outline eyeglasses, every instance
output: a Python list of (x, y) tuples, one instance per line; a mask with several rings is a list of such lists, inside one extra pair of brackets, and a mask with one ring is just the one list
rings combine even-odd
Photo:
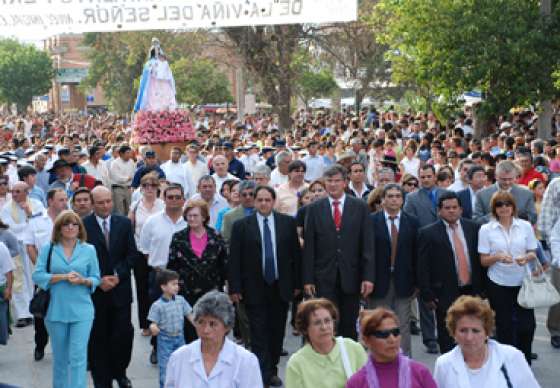
[(312, 322), (311, 323), (312, 326), (317, 327), (325, 326), (326, 327), (332, 326), (334, 324), (334, 320), (331, 318), (327, 318), (323, 319), (319, 319)]
[(152, 188), (157, 189), (159, 186), (159, 184), (151, 184), (145, 183), (147, 184), (142, 184), (142, 187), (145, 188)]
[(167, 194), (166, 199), (171, 200), (179, 200), (183, 199), (183, 196), (181, 195), (168, 195)]
[(379, 339), (387, 339), (391, 334), (395, 337), (401, 336), (400, 335), (400, 328), (396, 327), (396, 328), (385, 330), (378, 330), (374, 331), (369, 335), (371, 335)]
[(418, 183), (416, 182), (406, 182), (403, 184), (407, 186), (418, 187)]
[(509, 201), (496, 201), (495, 205), (497, 208), (505, 206), (511, 207), (514, 205)]

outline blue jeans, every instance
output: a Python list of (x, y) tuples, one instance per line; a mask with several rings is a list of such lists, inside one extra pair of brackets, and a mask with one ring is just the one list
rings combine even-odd
[(6, 345), (8, 340), (9, 334), (8, 335), (9, 325), (9, 318), (8, 313), (9, 301), (4, 300), (1, 292), (0, 294), (0, 345)]
[(177, 349), (185, 344), (183, 332), (176, 336), (170, 336), (166, 334), (161, 330), (157, 338), (157, 355), (159, 368), (160, 388), (163, 388), (165, 384), (166, 369), (168, 361), (172, 353)]
[(92, 326), (93, 320), (80, 321), (76, 322), (68, 322), (49, 321), (45, 320), (45, 325), (51, 340), (51, 344), (53, 352), (53, 388), (87, 388), (86, 370), (87, 362), (87, 350), (90, 333)]

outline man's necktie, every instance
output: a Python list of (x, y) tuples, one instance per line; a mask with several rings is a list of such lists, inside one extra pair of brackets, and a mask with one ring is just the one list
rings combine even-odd
[(109, 231), (108, 226), (107, 219), (104, 219), (102, 224), (103, 228), (103, 233), (105, 240), (107, 248), (109, 248), (109, 242), (110, 240), (109, 235)]
[(333, 215), (334, 221), (337, 231), (340, 230), (341, 224), (341, 215), (340, 206), (340, 201), (333, 201)]
[(437, 195), (436, 190), (430, 190), (429, 193), (430, 199), (432, 203), (432, 207), (433, 209), (437, 208)]
[(464, 246), (459, 236), (458, 230), (458, 224), (457, 223), (453, 224), (449, 224), (452, 230), (453, 243), (455, 251), (455, 255), (457, 258), (459, 280), (462, 286), (470, 283), (470, 276), (467, 259), (466, 254), (465, 256)]
[(264, 242), (265, 263), (264, 264), (264, 279), (267, 284), (272, 285), (276, 279), (276, 275), (274, 259), (274, 254), (272, 241), (272, 237), (268, 222), (268, 218), (264, 218), (263, 226)]
[(397, 217), (395, 216), (389, 216), (389, 217), (391, 224), (391, 259), (390, 257), (391, 264), (391, 268), (394, 268), (396, 255), (397, 251), (398, 235), (398, 230), (395, 221)]

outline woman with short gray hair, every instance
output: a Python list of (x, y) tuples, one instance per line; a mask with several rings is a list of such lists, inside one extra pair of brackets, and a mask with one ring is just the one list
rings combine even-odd
[(262, 388), (263, 384), (258, 361), (255, 355), (226, 338), (227, 334), (234, 327), (235, 315), (233, 304), (225, 293), (217, 291), (210, 291), (200, 298), (196, 303), (193, 309), (193, 320), (199, 339), (187, 345), (183, 346), (173, 353), (168, 362), (165, 388), (195, 388), (204, 386), (213, 388), (232, 387), (249, 387)]

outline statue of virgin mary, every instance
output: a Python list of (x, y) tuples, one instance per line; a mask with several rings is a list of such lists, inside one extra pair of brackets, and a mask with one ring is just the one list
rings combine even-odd
[(160, 41), (156, 38), (152, 38), (152, 44), (150, 51), (149, 58), (144, 67), (142, 75), (135, 105), (134, 112), (143, 111), (171, 111), (176, 109), (177, 105), (175, 96), (176, 94), (174, 79), (167, 59), (160, 46)]

